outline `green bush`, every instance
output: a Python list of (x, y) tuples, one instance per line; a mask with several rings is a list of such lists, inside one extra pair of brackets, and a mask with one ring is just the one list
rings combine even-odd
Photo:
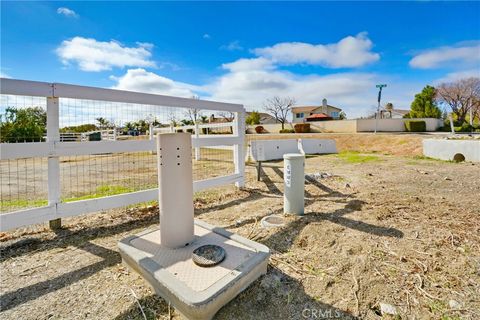
[(295, 130), (291, 129), (282, 129), (278, 132), (281, 133), (295, 133)]
[(425, 121), (411, 120), (407, 121), (405, 121), (405, 127), (408, 132), (425, 132), (426, 130), (426, 125)]
[(310, 124), (308, 123), (299, 123), (294, 125), (294, 132), (297, 133), (309, 133), (310, 131)]
[(446, 132), (451, 132), (451, 129), (449, 125), (445, 125), (445, 126), (438, 128), (437, 131)]
[(455, 127), (455, 131), (458, 132), (470, 132), (474, 131), (474, 127), (472, 126), (468, 123), (464, 123), (459, 127)]

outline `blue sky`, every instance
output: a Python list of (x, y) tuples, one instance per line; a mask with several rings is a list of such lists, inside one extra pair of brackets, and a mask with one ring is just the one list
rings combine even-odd
[(427, 84), (435, 84), (468, 76), (480, 76), (480, 2), (312, 2), (297, 3), (283, 2), (216, 2), (204, 3), (176, 2), (1, 2), (1, 76), (22, 79), (69, 83), (183, 96), (198, 95), (202, 98), (241, 103), (249, 109), (261, 109), (265, 99), (275, 95), (290, 95), (300, 104), (320, 104), (323, 97), (327, 98), (330, 104), (344, 108), (350, 118), (365, 115), (376, 105), (376, 83), (388, 83), (383, 96), (385, 102), (392, 102), (398, 108), (408, 109), (414, 94)]

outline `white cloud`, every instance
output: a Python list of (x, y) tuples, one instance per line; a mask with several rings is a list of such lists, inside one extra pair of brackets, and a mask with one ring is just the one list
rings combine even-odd
[(240, 51), (244, 49), (240, 44), (241, 43), (237, 40), (231, 42), (226, 45), (222, 45), (220, 48), (220, 49), (230, 51)]
[(64, 7), (60, 7), (57, 9), (57, 13), (63, 15), (67, 17), (78, 18), (78, 14), (74, 11), (68, 8)]
[(266, 99), (276, 95), (283, 96), (291, 96), (296, 98), (298, 104), (311, 105), (319, 105), (323, 98), (327, 98), (330, 103), (346, 109), (350, 115), (362, 115), (365, 108), (375, 101), (375, 75), (358, 73), (343, 73), (323, 76), (317, 75), (296, 75), (288, 72), (275, 70), (239, 70), (230, 72), (219, 78), (213, 83), (206, 86), (206, 90), (210, 93), (211, 99), (221, 101), (233, 102), (260, 109)]
[(195, 86), (180, 82), (174, 81), (170, 79), (145, 70), (140, 68), (136, 69), (130, 69), (122, 77), (109, 77), (117, 83), (113, 88), (116, 89), (150, 93), (183, 97), (190, 97), (194, 95), (194, 91), (200, 90)]
[(478, 68), (480, 65), (480, 44), (479, 40), (474, 42), (466, 43), (462, 45), (452, 46), (446, 46), (427, 50), (416, 55), (411, 59), (409, 63), (411, 67), (416, 68), (427, 69), (441, 67), (454, 63), (466, 65), (476, 64)]
[(328, 44), (314, 44), (299, 42), (286, 42), (276, 44), (270, 47), (259, 48), (252, 50), (256, 55), (270, 59), (276, 63), (289, 65), (302, 63), (314, 65), (318, 65), (331, 68), (358, 67), (377, 61), (380, 57), (379, 54), (371, 51), (373, 44), (364, 31), (355, 36), (347, 36), (336, 43)]
[(480, 77), (480, 68), (476, 68), (478, 69), (472, 69), (453, 72), (448, 73), (443, 77), (434, 81), (434, 84), (438, 84), (448, 82), (446, 83), (466, 78), (475, 77)]
[(234, 72), (252, 70), (258, 70), (271, 69), (275, 68), (271, 60), (261, 57), (257, 58), (242, 58), (230, 63), (222, 64), (222, 68)]
[(114, 67), (118, 67), (122, 68), (127, 66), (142, 67), (156, 67), (155, 63), (150, 60), (152, 54), (151, 51), (154, 45), (147, 43), (137, 43), (137, 47), (125, 47), (120, 43), (113, 40), (109, 42), (102, 42), (91, 38), (75, 37), (73, 39), (63, 41), (61, 45), (55, 51), (64, 64), (68, 65), (71, 62), (75, 62), (82, 71), (99, 71), (110, 70)]
[(0, 78), (11, 78), (9, 75), (5, 73), (0, 71)]
[(210, 39), (211, 38), (210, 34), (206, 33), (204, 35), (203, 33), (203, 38), (206, 39)]
[(343, 73), (323, 76), (315, 75), (296, 75), (285, 71), (273, 70), (241, 70), (230, 71), (211, 82), (198, 86), (176, 81), (142, 69), (130, 69), (122, 77), (110, 77), (116, 84), (112, 87), (116, 89), (176, 96), (189, 97), (199, 94), (203, 99), (244, 104), (249, 109), (262, 110), (264, 101), (276, 95), (283, 96), (291, 96), (296, 98), (298, 104), (319, 105), (323, 98), (327, 98), (330, 104), (336, 105), (344, 109), (350, 117), (366, 115), (366, 111), (376, 103), (376, 93), (375, 85), (377, 76), (373, 74), (361, 73)]
[(299, 105), (320, 105), (323, 98), (327, 98), (329, 103), (342, 108), (350, 118), (364, 116), (376, 106), (377, 90), (374, 85), (381, 82), (395, 83), (395, 87), (389, 85), (383, 96), (385, 102), (392, 102), (398, 108), (408, 108), (414, 94), (420, 90), (423, 84), (397, 81), (375, 73), (345, 72), (325, 75), (313, 74), (297, 74), (285, 70), (279, 66), (302, 63), (317, 64), (333, 67), (359, 66), (379, 59), (379, 55), (370, 51), (372, 44), (365, 34), (360, 34), (355, 37), (347, 37), (335, 44), (314, 46), (312, 52), (303, 52), (297, 48), (293, 54), (283, 52), (283, 46), (273, 45), (271, 50), (255, 49), (257, 57), (240, 59), (222, 65), (225, 73), (206, 83), (197, 86), (175, 81), (141, 69), (128, 70), (124, 76), (112, 79), (116, 81), (115, 88), (129, 90), (187, 97), (197, 94), (206, 99), (244, 104), (248, 109), (262, 110), (264, 101), (274, 95), (295, 97)]

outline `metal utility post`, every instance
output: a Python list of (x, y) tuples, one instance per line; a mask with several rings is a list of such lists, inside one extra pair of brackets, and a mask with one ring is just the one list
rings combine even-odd
[(379, 114), (380, 110), (381, 98), (382, 88), (388, 86), (385, 84), (380, 84), (375, 86), (378, 88), (379, 88), (378, 99), (378, 103), (376, 115), (375, 119), (375, 129), (374, 133), (376, 134), (377, 133), (378, 123)]

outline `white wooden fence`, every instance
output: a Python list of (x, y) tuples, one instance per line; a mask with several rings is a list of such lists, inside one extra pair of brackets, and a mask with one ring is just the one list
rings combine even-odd
[(50, 83), (9, 79), (0, 79), (1, 94), (22, 96), (45, 97), (47, 101), (47, 142), (11, 143), (0, 143), (0, 160), (44, 157), (48, 157), (48, 205), (39, 207), (0, 214), (0, 232), (15, 228), (82, 214), (140, 203), (158, 199), (158, 189), (152, 189), (98, 198), (65, 203), (60, 200), (60, 164), (59, 157), (64, 156), (150, 151), (155, 150), (155, 140), (99, 141), (64, 142), (60, 140), (59, 123), (59, 99), (64, 98), (138, 104), (162, 107), (193, 108), (204, 110), (226, 111), (235, 113), (235, 119), (233, 123), (233, 134), (208, 136), (192, 136), (192, 144), (194, 148), (232, 145), (235, 170), (233, 174), (226, 175), (204, 180), (193, 181), (194, 192), (209, 188), (233, 183), (237, 186), (243, 186), (245, 165), (244, 158), (245, 110), (242, 105), (201, 100), (90, 87), (56, 83)]

